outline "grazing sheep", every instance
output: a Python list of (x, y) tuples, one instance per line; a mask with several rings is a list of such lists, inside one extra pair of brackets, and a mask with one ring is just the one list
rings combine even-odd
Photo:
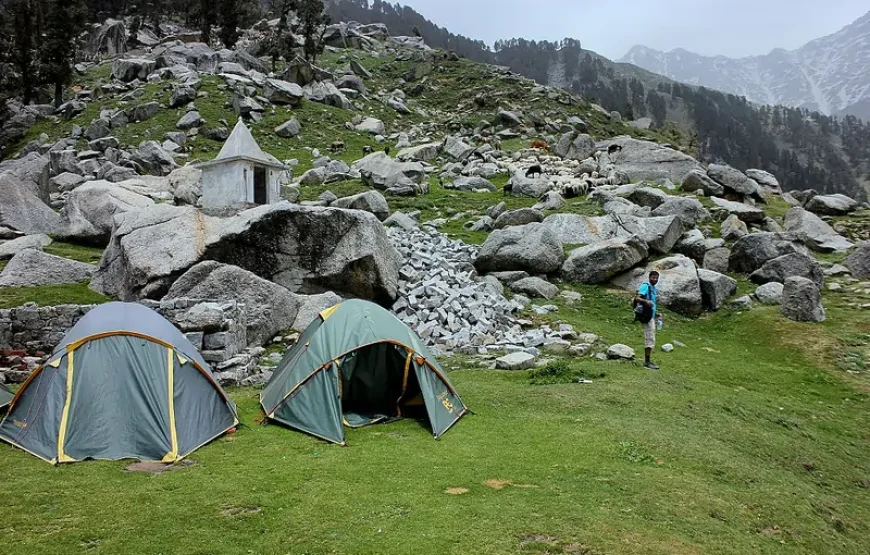
[(535, 175), (539, 176), (543, 174), (542, 168), (540, 164), (536, 164), (527, 169), (525, 176), (528, 178)]

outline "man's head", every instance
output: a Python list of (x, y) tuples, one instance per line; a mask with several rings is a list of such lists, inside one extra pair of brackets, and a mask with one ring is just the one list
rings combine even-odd
[(659, 272), (655, 271), (651, 271), (649, 274), (649, 283), (653, 285), (656, 285), (659, 280)]

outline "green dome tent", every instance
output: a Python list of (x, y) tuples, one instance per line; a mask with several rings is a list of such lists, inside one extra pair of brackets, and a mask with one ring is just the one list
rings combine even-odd
[(5, 385), (0, 384), (0, 409), (2, 409), (9, 404), (14, 396), (15, 395), (4, 386)]
[(207, 363), (179, 330), (157, 313), (139, 304), (114, 302), (93, 308), (67, 334), (44, 365), (36, 369), (18, 391), (0, 425), (0, 438), (52, 464), (93, 459), (113, 459), (136, 458), (147, 461), (175, 462), (238, 425), (235, 406), (214, 379)]
[(261, 404), (268, 418), (323, 439), (345, 445), (344, 425), (357, 427), (413, 415), (426, 416), (436, 439), (468, 411), (443, 370), (419, 337), (387, 310), (367, 301), (349, 300), (322, 312), (304, 332), (295, 346), (284, 356), (261, 394)]

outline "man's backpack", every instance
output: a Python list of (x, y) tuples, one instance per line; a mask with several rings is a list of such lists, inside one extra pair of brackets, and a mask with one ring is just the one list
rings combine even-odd
[[(639, 302), (635, 297), (632, 301), (632, 305), (634, 313), (634, 320), (643, 324), (648, 323), (652, 318), (653, 312), (651, 307)], [(651, 300), (648, 288), (646, 299)]]

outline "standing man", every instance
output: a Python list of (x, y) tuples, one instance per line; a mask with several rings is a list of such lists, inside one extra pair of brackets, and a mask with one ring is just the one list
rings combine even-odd
[(637, 292), (636, 303), (641, 304), (646, 308), (644, 316), (649, 314), (650, 318), (646, 321), (641, 320), (644, 332), (645, 361), (644, 367), (651, 370), (658, 370), (659, 366), (651, 362), (651, 355), (652, 351), (655, 347), (655, 336), (657, 320), (661, 320), (661, 316), (657, 312), (657, 291), (656, 286), (659, 280), (659, 274), (656, 270), (649, 273), (648, 281), (640, 285)]

